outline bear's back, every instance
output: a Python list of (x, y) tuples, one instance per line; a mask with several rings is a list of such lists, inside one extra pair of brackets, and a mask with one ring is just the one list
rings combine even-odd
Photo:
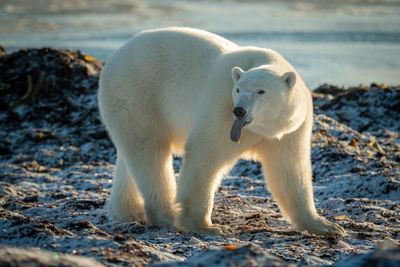
[[(169, 45), (173, 45), (178, 48), (182, 49), (196, 49), (207, 50), (208, 53), (219, 53), (224, 52), (228, 50), (234, 49), (238, 47), (236, 44), (220, 36), (209, 32), (197, 29), (192, 28), (178, 27), (172, 27), (168, 28), (163, 28), (143, 31), (133, 37), (133, 39), (143, 39), (148, 40), (151, 42), (162, 42), (168, 47)], [(190, 54), (194, 55), (198, 52), (192, 50)]]
[(237, 45), (217, 35), (201, 30), (186, 28), (165, 28), (153, 30), (144, 31), (136, 35), (130, 40), (109, 59), (102, 72), (100, 83), (99, 99), (105, 112), (104, 117), (121, 109), (125, 105), (135, 109), (135, 114), (130, 116), (132, 120), (141, 120), (139, 114), (157, 113), (161, 121), (166, 122), (171, 132), (180, 139), (185, 139), (193, 124), (202, 91), (204, 88), (204, 84), (220, 55), (238, 48)]
[[(237, 45), (222, 37), (202, 30), (187, 28), (162, 28), (160, 29), (143, 31), (137, 34), (118, 50), (113, 55), (108, 61), (102, 72), (103, 80), (113, 82), (109, 87), (116, 88), (126, 86), (127, 80), (132, 80), (129, 82), (135, 83), (134, 79), (142, 85), (147, 83), (161, 87), (166, 91), (169, 86), (168, 82), (176, 83), (176, 80), (183, 81), (191, 81), (191, 84), (200, 84), (218, 56), (228, 51), (238, 49)], [(154, 84), (155, 81), (163, 84)], [(136, 88), (133, 83), (131, 88)]]

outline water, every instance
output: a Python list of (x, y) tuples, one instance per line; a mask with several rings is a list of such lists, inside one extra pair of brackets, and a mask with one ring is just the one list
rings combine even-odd
[(33, 1), (15, 0), (0, 0), (0, 43), (10, 51), (14, 51), (20, 48), (50, 46), (60, 48), (78, 49), (104, 61), (135, 33), (143, 29), (166, 26), (184, 26), (195, 27), (215, 32), (241, 45), (253, 45), (275, 49), (286, 57), (298, 71), (312, 90), (324, 83), (348, 86), (374, 82), (395, 85), (400, 84), (400, 0), (352, 1), (339, 0), (333, 1), (251, 1), (191, 1), (187, 0), (175, 1), (150, 0), (146, 1), (122, 0), (37, 0)]

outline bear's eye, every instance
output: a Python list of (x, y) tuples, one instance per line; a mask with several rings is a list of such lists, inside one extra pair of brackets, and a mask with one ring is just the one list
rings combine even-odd
[(237, 88), (236, 91), (238, 93), (241, 91)]
[(260, 95), (265, 93), (265, 91), (264, 90), (260, 90), (256, 93), (259, 94), (260, 94)]

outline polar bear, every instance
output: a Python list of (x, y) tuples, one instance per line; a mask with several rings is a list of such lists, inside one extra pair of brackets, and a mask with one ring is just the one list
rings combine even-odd
[[(101, 117), (117, 150), (116, 166), (109, 206), (111, 217), (121, 220), (135, 220), (162, 226), (174, 225), (185, 231), (215, 235), (226, 235), (231, 232), (227, 226), (212, 224), (211, 215), (215, 190), (218, 186), (222, 175), (240, 157), (246, 156), (260, 161), (266, 174), (266, 181), (270, 191), (288, 220), (299, 229), (318, 234), (344, 235), (344, 230), (338, 225), (328, 221), (317, 214), (313, 198), (310, 155), (310, 142), (312, 123), (312, 100), (309, 90), (292, 66), (279, 54), (272, 50), (254, 47), (241, 47), (217, 35), (201, 30), (186, 28), (165, 28), (140, 32), (130, 40), (111, 57), (102, 71), (98, 98)], [(171, 153), (183, 153), (183, 163), (177, 183), (172, 168)]]

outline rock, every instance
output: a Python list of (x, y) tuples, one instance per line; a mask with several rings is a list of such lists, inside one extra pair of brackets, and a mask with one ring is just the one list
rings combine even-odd
[(7, 50), (1, 45), (0, 46), (0, 57), (3, 56), (7, 54)]
[(272, 255), (266, 252), (262, 248), (252, 245), (247, 245), (241, 247), (234, 250), (224, 248), (222, 249), (217, 249), (207, 250), (200, 254), (192, 257), (185, 261), (181, 262), (176, 262), (169, 264), (163, 265), (165, 266), (231, 266), (237, 264), (241, 266), (288, 266), (285, 262), (279, 258)]
[(106, 266), (91, 258), (66, 254), (51, 252), (46, 251), (35, 248), (23, 249), (25, 248), (16, 248), (0, 245), (0, 266), (21, 267), (35, 266), (44, 267), (54, 267), (58, 266), (81, 267)]
[[(17, 52), (10, 54), (3, 54), (0, 46), (0, 110), (9, 110), (8, 122), (15, 122), (26, 120), (45, 119), (51, 122), (65, 122), (68, 114), (72, 113), (77, 109), (84, 109), (85, 105), (77, 100), (82, 93), (89, 90), (97, 90), (98, 84), (98, 74), (103, 65), (98, 60), (83, 54), (79, 51), (59, 50), (51, 48), (31, 49), (22, 49)], [(56, 114), (49, 114), (52, 110), (57, 110)]]
[(379, 250), (365, 254), (360, 254), (351, 256), (347, 258), (337, 262), (330, 266), (335, 267), (352, 267), (375, 266), (396, 267), (400, 266), (400, 248), (395, 249), (387, 250)]
[(311, 255), (306, 255), (304, 258), (304, 265), (318, 266), (322, 266), (323, 265), (328, 266), (332, 264), (334, 262), (332, 261), (323, 259), (319, 257)]
[[(379, 132), (382, 134), (384, 128), (397, 132), (400, 132), (400, 123), (394, 123), (400, 121), (400, 86), (393, 86), (389, 87), (385, 85), (380, 86), (373, 84), (369, 87), (362, 86), (356, 87), (352, 87), (345, 89), (330, 85), (325, 84), (316, 89), (313, 94), (315, 113), (319, 114), (323, 113), (341, 122), (362, 133), (366, 131), (373, 132)], [(330, 100), (325, 96), (329, 96)]]

